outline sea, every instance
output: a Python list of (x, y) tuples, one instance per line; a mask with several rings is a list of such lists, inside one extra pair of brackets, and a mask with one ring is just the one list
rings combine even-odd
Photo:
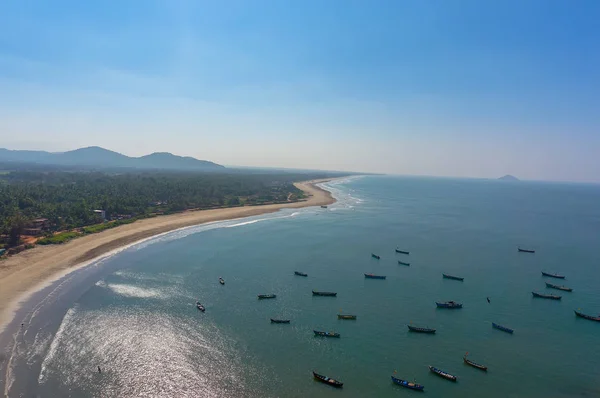
[[(392, 383), (391, 376), (423, 384), (425, 394), (434, 397), (600, 397), (600, 323), (575, 317), (575, 308), (592, 315), (600, 314), (600, 185), (416, 177), (366, 176), (343, 179), (323, 184), (339, 200), (326, 208), (289, 209), (266, 215), (202, 225), (165, 234), (124, 249), (71, 274), (32, 297), (16, 315), (17, 331), (9, 337), (13, 346), (4, 359), (1, 386), (8, 397), (399, 397), (419, 394)], [(341, 390), (314, 380), (312, 370), (345, 383)], [(450, 382), (428, 371), (430, 365), (457, 376), (458, 382)], [(436, 300), (462, 302), (463, 309), (436, 309)], [(408, 331), (409, 324), (437, 329), (433, 336)], [(471, 360), (489, 367), (487, 373), (462, 363), (466, 352)], [(562, 295), (562, 300), (532, 298), (532, 291)], [(336, 331), (341, 338), (315, 337), (313, 330)], [(544, 282), (568, 285), (574, 292), (548, 289)], [(565, 281), (543, 277), (541, 270), (566, 275)], [(492, 321), (515, 330), (512, 335), (492, 328)], [(312, 290), (337, 292), (337, 297), (315, 297)], [(358, 315), (356, 320), (338, 320), (338, 313)], [(385, 280), (365, 279), (365, 272), (386, 276)], [(277, 294), (274, 300), (258, 300), (257, 294)], [(289, 319), (291, 324), (272, 324), (269, 318)], [(464, 282), (442, 278), (442, 273), (463, 277)], [(203, 314), (194, 306), (198, 300), (207, 308)], [(534, 254), (518, 252), (517, 247), (535, 250)], [(294, 271), (307, 272), (307, 277), (295, 276)], [(395, 253), (395, 249), (410, 251), (409, 255)]]

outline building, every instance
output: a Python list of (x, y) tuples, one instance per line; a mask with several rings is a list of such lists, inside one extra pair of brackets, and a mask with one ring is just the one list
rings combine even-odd
[(23, 230), (23, 235), (36, 236), (42, 235), (46, 231), (48, 230), (50, 225), (48, 219), (44, 218), (35, 219), (30, 221)]
[(106, 219), (106, 214), (105, 210), (94, 210), (94, 213), (100, 217), (104, 222)]

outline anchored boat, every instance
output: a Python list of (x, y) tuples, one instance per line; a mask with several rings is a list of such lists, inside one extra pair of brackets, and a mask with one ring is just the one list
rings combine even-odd
[(464, 355), (463, 359), (464, 363), (468, 365), (484, 371), (487, 371), (488, 367), (474, 362), (468, 359), (467, 360), (468, 352)]
[(413, 325), (407, 325), (408, 329), (413, 332), (430, 334), (434, 334), (436, 331), (436, 329), (425, 328), (412, 326)]
[(565, 279), (565, 276), (554, 273), (549, 273), (542, 271), (542, 275), (545, 276), (560, 279)]
[(402, 254), (409, 255), (409, 251), (406, 251), (400, 250), (397, 248), (395, 249), (396, 253)]
[(313, 371), (313, 375), (315, 379), (321, 382), (337, 388), (341, 388), (343, 387), (343, 383), (339, 381), (335, 380), (323, 375), (321, 375)]
[(322, 296), (333, 297), (337, 296), (337, 293), (333, 292), (326, 292), (316, 291), (312, 290), (312, 294), (315, 296)]
[(392, 375), (391, 378), (394, 383), (401, 386), (411, 389), (420, 391), (424, 390), (424, 386), (413, 382), (408, 382), (408, 381), (397, 378)]
[(366, 279), (386, 279), (386, 276), (371, 274), (369, 274), (365, 273), (364, 275)]
[(357, 319), (357, 315), (345, 314), (339, 314), (337, 315), (338, 319), (347, 320), (355, 320)]
[(405, 262), (398, 260), (398, 264), (408, 266), (410, 266), (410, 263)]
[(225, 283), (224, 279), (220, 277), (219, 278), (219, 283), (222, 285), (226, 284)]
[(462, 281), (465, 279), (463, 277), (459, 277), (446, 274), (443, 274), (443, 278), (448, 279)]
[(373, 253), (370, 255), (374, 258), (379, 260), (381, 258), (380, 256)]
[(197, 309), (203, 312), (205, 312), (205, 307), (198, 301), (197, 300), (196, 305)]
[(556, 300), (559, 300), (563, 297), (561, 296), (550, 294), (543, 294), (535, 292), (532, 292), (533, 297), (540, 298)]
[(295, 271), (294, 274), (298, 276), (306, 277), (309, 276), (305, 273), (297, 271)]
[(535, 253), (535, 250), (529, 249), (523, 249), (519, 247), (518, 248), (518, 252), (527, 253)]
[(452, 301), (449, 301), (447, 302), (436, 302), (436, 306), (439, 308), (459, 309), (462, 308), (463, 304)]
[(497, 324), (493, 322), (492, 323), (493, 328), (503, 331), (507, 333), (513, 334), (514, 330), (504, 326)]
[(575, 313), (577, 317), (579, 317), (590, 320), (600, 322), (600, 316), (593, 316), (584, 314), (576, 310), (574, 310)]
[(276, 319), (270, 318), (271, 323), (284, 324), (289, 324), (290, 322), (290, 320)]
[(572, 292), (573, 289), (565, 286), (563, 286), (555, 285), (547, 282), (545, 283), (548, 288), (551, 288), (563, 291)]
[(429, 366), (430, 371), (448, 380), (453, 381), (457, 381), (457, 377), (450, 374), (434, 367), (433, 366)]
[(259, 294), (258, 297), (258, 299), (272, 299), (276, 298), (276, 295), (274, 294)]
[(340, 338), (340, 334), (332, 331), (333, 332), (327, 332), (323, 331), (313, 330), (313, 331), (316, 336), (327, 337)]

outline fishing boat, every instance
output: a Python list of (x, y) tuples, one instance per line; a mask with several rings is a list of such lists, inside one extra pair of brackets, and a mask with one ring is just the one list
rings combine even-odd
[(518, 248), (518, 252), (527, 253), (535, 253), (535, 250), (529, 249), (523, 249), (519, 247)]
[(321, 205), (321, 208), (326, 209), (327, 209), (327, 205)]
[(357, 315), (347, 314), (339, 314), (337, 315), (338, 319), (349, 320), (355, 320), (357, 319)]
[(410, 263), (400, 261), (399, 259), (398, 262), (399, 265), (410, 266)]
[(380, 275), (371, 274), (365, 273), (364, 275), (366, 279), (386, 279), (386, 276)]
[(462, 308), (463, 304), (452, 301), (449, 301), (447, 302), (436, 302), (436, 306), (439, 308), (459, 309)]
[(343, 387), (343, 383), (339, 381), (335, 380), (323, 375), (321, 375), (313, 371), (313, 375), (315, 379), (321, 382), (332, 386), (337, 388), (341, 388)]
[(205, 307), (198, 301), (197, 300), (196, 305), (197, 309), (203, 312), (205, 312)]
[(549, 273), (542, 271), (542, 275), (545, 276), (560, 279), (565, 279), (565, 276), (554, 273)]
[(306, 277), (309, 276), (305, 273), (297, 271), (295, 271), (294, 274), (298, 276)]
[(400, 250), (396, 248), (396, 250), (395, 248), (396, 253), (402, 254), (409, 255), (409, 251), (406, 251)]
[(271, 323), (284, 324), (289, 324), (290, 322), (290, 320), (276, 319), (270, 318)]
[(272, 299), (276, 298), (276, 295), (274, 294), (259, 294), (258, 297), (258, 299)]
[(340, 334), (332, 331), (333, 332), (327, 332), (315, 330), (313, 330), (313, 331), (316, 336), (327, 337), (340, 338)]
[(443, 274), (443, 278), (448, 279), (462, 281), (465, 279), (463, 277), (459, 277), (446, 274)]
[(486, 371), (488, 370), (487, 366), (482, 365), (474, 362), (468, 359), (467, 360), (468, 352), (464, 355), (463, 359), (464, 363), (468, 365), (484, 371)]
[(393, 382), (398, 385), (411, 389), (415, 390), (422, 391), (424, 390), (424, 386), (413, 382), (408, 382), (408, 381), (397, 378), (392, 375), (391, 377)]
[(493, 322), (492, 323), (493, 328), (503, 331), (508, 333), (513, 334), (514, 330), (504, 326), (497, 324)]
[(316, 291), (312, 290), (312, 294), (315, 296), (322, 296), (333, 297), (337, 296), (337, 293), (333, 292), (326, 292)]
[(596, 316), (596, 317), (589, 315), (584, 314), (576, 310), (574, 310), (575, 313), (577, 317), (579, 317), (590, 320), (600, 322), (600, 316)]
[(563, 291), (572, 292), (573, 289), (565, 286), (563, 286), (555, 285), (547, 282), (545, 283), (548, 288), (551, 288)]
[(371, 254), (372, 258), (378, 259), (378, 261), (381, 257), (380, 256), (373, 253)]
[(448, 380), (453, 381), (457, 381), (457, 377), (450, 374), (434, 367), (433, 366), (429, 366), (430, 371)]
[(436, 331), (436, 329), (425, 328), (412, 326), (413, 325), (407, 325), (409, 330), (413, 332), (430, 334), (434, 334)]
[(535, 292), (532, 292), (533, 297), (538, 298), (550, 299), (555, 300), (559, 300), (563, 297), (561, 296), (550, 294), (543, 294)]
[(224, 279), (220, 277), (219, 278), (219, 283), (222, 285), (226, 284), (225, 283)]

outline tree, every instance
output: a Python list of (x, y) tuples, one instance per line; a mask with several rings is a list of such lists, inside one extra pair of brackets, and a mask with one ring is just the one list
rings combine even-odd
[(26, 224), (26, 221), (20, 213), (17, 213), (7, 219), (5, 226), (6, 231), (8, 236), (8, 246), (17, 246), (20, 241), (20, 237)]

